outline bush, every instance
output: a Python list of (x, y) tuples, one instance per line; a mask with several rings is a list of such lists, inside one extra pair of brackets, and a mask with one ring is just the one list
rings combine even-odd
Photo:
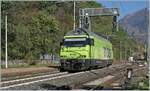
[(35, 60), (25, 60), (25, 62), (29, 65), (37, 65), (37, 61)]

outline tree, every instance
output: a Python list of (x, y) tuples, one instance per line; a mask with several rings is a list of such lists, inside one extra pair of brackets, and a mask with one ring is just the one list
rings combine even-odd
[(56, 52), (56, 45), (59, 45), (59, 36), (56, 35), (58, 35), (60, 31), (59, 30), (59, 24), (58, 22), (53, 16), (49, 15), (45, 12), (39, 11), (39, 12), (35, 14), (37, 15), (32, 16), (32, 19), (29, 25), (30, 25), (29, 31), (30, 33), (30, 41), (32, 42), (32, 46), (30, 50), (29, 49), (29, 53), (32, 52), (32, 53), (36, 58), (41, 54), (50, 54), (54, 49)]

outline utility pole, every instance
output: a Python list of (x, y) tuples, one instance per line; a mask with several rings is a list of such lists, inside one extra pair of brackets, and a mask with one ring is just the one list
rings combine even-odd
[(76, 2), (74, 0), (74, 23), (73, 30), (75, 30), (75, 17), (76, 19), (75, 14), (75, 10)]
[(7, 13), (5, 16), (5, 68), (8, 68), (7, 57), (8, 56), (7, 53)]

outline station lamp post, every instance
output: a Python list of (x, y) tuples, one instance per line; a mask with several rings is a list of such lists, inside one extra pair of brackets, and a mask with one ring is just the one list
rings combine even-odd
[(7, 59), (8, 61), (7, 56), (8, 56), (7, 51), (7, 12), (5, 15), (5, 68), (8, 68), (8, 64)]

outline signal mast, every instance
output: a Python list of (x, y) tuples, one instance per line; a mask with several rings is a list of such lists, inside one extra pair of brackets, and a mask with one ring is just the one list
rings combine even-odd
[(119, 16), (119, 12), (118, 8), (83, 8), (85, 9), (80, 9), (79, 12), (79, 18), (80, 16), (79, 23), (80, 25), (79, 26), (80, 28), (84, 28), (90, 31), (91, 31), (91, 24), (90, 17), (97, 16), (113, 16), (113, 21), (112, 25), (113, 23), (113, 27), (112, 31), (114, 32), (116, 30), (117, 26), (117, 16)]

